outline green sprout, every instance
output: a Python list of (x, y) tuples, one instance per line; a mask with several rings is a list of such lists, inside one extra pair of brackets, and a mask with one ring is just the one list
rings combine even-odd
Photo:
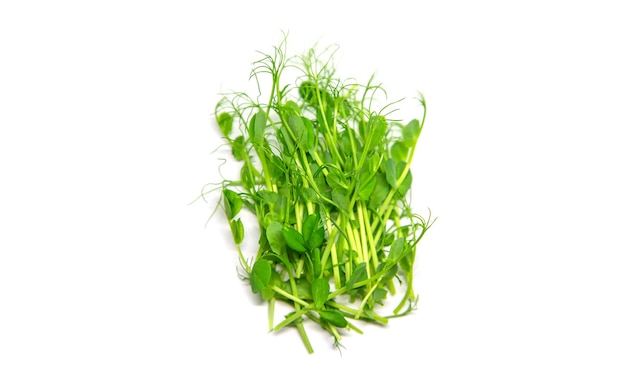
[[(254, 96), (241, 92), (228, 93), (217, 103), (215, 111), (217, 123), (232, 157), (241, 166), (237, 180), (224, 180), (220, 185), (221, 201), (244, 273), (253, 293), (269, 303), (269, 329), (276, 332), (287, 326), (296, 327), (308, 352), (313, 353), (304, 322), (315, 324), (328, 332), (337, 346), (346, 330), (361, 331), (355, 324), (357, 320), (385, 324), (391, 318), (404, 315), (414, 309), (418, 298), (413, 290), (414, 270), (417, 244), (434, 221), (413, 213), (409, 201), (412, 182), (411, 164), (426, 115), (426, 101), (420, 95), (421, 119), (413, 119), (405, 124), (390, 117), (399, 101), (378, 105), (387, 98), (385, 90), (371, 79), (365, 84), (338, 78), (334, 66), (335, 48), (320, 50), (313, 48), (301, 55), (286, 56), (286, 36), (271, 54), (264, 54), (254, 63), (250, 78), (256, 81), (259, 93)], [(247, 262), (241, 249), (244, 236), (243, 210), (256, 215), (256, 224), (244, 227), (259, 227), (260, 233), (256, 257)], [(293, 308), (278, 324), (274, 324), (275, 301), (285, 302)], [(381, 311), (389, 296), (400, 296), (398, 305), (386, 316)], [(287, 85), (280, 80), (287, 74), (295, 79)]]

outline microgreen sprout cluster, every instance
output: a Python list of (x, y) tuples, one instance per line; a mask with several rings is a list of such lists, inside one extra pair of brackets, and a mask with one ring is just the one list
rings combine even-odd
[[(338, 78), (333, 63), (334, 47), (318, 51), (316, 47), (301, 55), (287, 56), (285, 39), (269, 53), (254, 62), (251, 77), (258, 85), (259, 93), (252, 95), (241, 92), (227, 93), (217, 104), (215, 114), (226, 145), (241, 168), (235, 180), (226, 179), (220, 186), (221, 200), (243, 271), (242, 276), (249, 281), (251, 291), (269, 303), (269, 328), (276, 332), (288, 326), (296, 327), (308, 352), (314, 352), (305, 329), (305, 324), (315, 324), (328, 332), (337, 347), (344, 331), (349, 330), (361, 333), (356, 320), (386, 324), (390, 318), (405, 315), (415, 308), (417, 297), (413, 289), (416, 246), (432, 222), (412, 212), (409, 200), (413, 178), (410, 167), (426, 114), (426, 102), (420, 97), (421, 118), (404, 123), (391, 118), (396, 102), (387, 103), (385, 90), (371, 79), (365, 84)], [(260, 236), (255, 257), (246, 259), (242, 247), (244, 228), (259, 227)], [(276, 301), (287, 303), (293, 310), (276, 322), (274, 312)], [(244, 210), (256, 215), (256, 224), (244, 224), (241, 215)], [(382, 309), (390, 296), (399, 296), (393, 309), (385, 313)], [(290, 74), (295, 80), (286, 84), (280, 80)]]

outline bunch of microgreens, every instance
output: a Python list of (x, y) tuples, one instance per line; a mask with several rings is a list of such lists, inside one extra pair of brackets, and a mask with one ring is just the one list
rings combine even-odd
[[(333, 64), (334, 47), (319, 52), (314, 48), (302, 55), (287, 57), (285, 38), (273, 51), (254, 63), (250, 78), (255, 80), (260, 93), (254, 97), (242, 92), (226, 94), (216, 106), (217, 123), (234, 158), (242, 166), (237, 180), (223, 180), (221, 199), (243, 270), (242, 277), (249, 281), (252, 292), (269, 302), (269, 329), (276, 332), (287, 326), (296, 327), (308, 352), (313, 352), (304, 324), (305, 318), (329, 332), (338, 347), (343, 328), (361, 333), (354, 320), (386, 324), (389, 318), (405, 315), (415, 308), (417, 300), (413, 287), (416, 245), (433, 222), (411, 212), (408, 197), (412, 184), (411, 163), (426, 114), (426, 104), (421, 96), (422, 118), (403, 124), (389, 117), (398, 101), (373, 109), (387, 93), (371, 79), (365, 84), (338, 79)], [(255, 259), (246, 260), (241, 248), (244, 237), (244, 224), (241, 217), (242, 209), (255, 214), (258, 225), (245, 225), (260, 228), (260, 236)], [(287, 303), (294, 309), (275, 325), (274, 310), (276, 301)], [(383, 315), (379, 310), (389, 295), (402, 295), (391, 314)], [(280, 79), (288, 72), (296, 73), (295, 82), (284, 84)], [(261, 89), (264, 78), (269, 85), (265, 94)]]

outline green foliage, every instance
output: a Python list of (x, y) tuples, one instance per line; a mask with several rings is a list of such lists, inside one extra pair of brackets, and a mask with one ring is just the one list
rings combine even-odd
[(269, 243), (271, 250), (279, 255), (283, 255), (286, 249), (286, 244), (285, 239), (283, 235), (283, 225), (277, 221), (273, 221), (266, 227), (266, 237)]
[(341, 312), (333, 310), (320, 310), (318, 313), (323, 320), (331, 324), (336, 327), (343, 328), (347, 327), (348, 323), (344, 316)]
[(257, 145), (261, 145), (264, 139), (264, 133), (266, 125), (266, 118), (265, 114), (263, 110), (259, 110), (252, 118), (250, 128), (250, 134), (251, 142)]
[(218, 114), (217, 121), (218, 125), (220, 128), (224, 136), (228, 138), (232, 132), (233, 118), (231, 114), (225, 112)]
[(363, 281), (367, 279), (367, 267), (365, 261), (357, 265), (349, 279), (347, 281), (345, 286), (346, 286), (348, 292), (352, 292), (355, 284)]
[(241, 219), (234, 219), (230, 221), (231, 234), (232, 233), (235, 244), (241, 244), (243, 240), (244, 236), (244, 227), (242, 222)]
[(292, 227), (286, 226), (282, 228), (282, 234), (286, 243), (288, 247), (297, 252), (303, 253), (307, 251), (306, 243), (304, 238), (302, 234)]
[(421, 127), (422, 127), (421, 123), (417, 120), (413, 119), (402, 129), (402, 133), (405, 145), (409, 148), (412, 148), (416, 143), (418, 139), (421, 132)]
[[(232, 163), (240, 165), (238, 180), (224, 181), (221, 186), (223, 206), (240, 260), (253, 292), (270, 304), (270, 329), (277, 331), (286, 326), (296, 326), (307, 350), (313, 352), (304, 326), (306, 318), (328, 331), (337, 344), (345, 330), (359, 330), (351, 323), (360, 319), (385, 324), (389, 319), (410, 312), (417, 299), (412, 287), (417, 244), (433, 222), (412, 212), (408, 196), (414, 179), (411, 164), (426, 114), (426, 103), (420, 99), (424, 115), (405, 124), (390, 117), (399, 101), (388, 103), (385, 90), (371, 79), (365, 83), (338, 78), (333, 63), (333, 49), (320, 50), (312, 49), (296, 57), (286, 57), (285, 40), (269, 54), (264, 54), (254, 63), (251, 77), (258, 85), (260, 93), (251, 94), (240, 92), (228, 93), (218, 103), (215, 110), (217, 125), (234, 159)], [(254, 265), (250, 266), (241, 249), (244, 236), (243, 212), (251, 212), (258, 220), (249, 227), (261, 227)], [(289, 304), (293, 309), (280, 324), (274, 326), (273, 311), (275, 300)], [(384, 313), (386, 298), (392, 295), (401, 295), (400, 304), (390, 312)], [(298, 75), (294, 83), (282, 83), (281, 79), (286, 71)]]
[(324, 278), (317, 278), (311, 282), (311, 291), (315, 306), (318, 309), (322, 309), (322, 308), (326, 301), (330, 292), (330, 286), (328, 280)]
[(405, 240), (402, 236), (394, 241), (390, 248), (388, 257), (387, 262), (391, 264), (394, 264), (400, 261), (400, 259), (404, 256), (405, 250)]
[(254, 265), (250, 274), (251, 290), (252, 288), (253, 293), (258, 293), (265, 289), (270, 282), (272, 275), (272, 269), (271, 265), (269, 261), (264, 259), (259, 259)]

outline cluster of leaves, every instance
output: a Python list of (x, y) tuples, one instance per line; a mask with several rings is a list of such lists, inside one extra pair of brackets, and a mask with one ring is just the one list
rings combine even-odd
[[(226, 94), (216, 106), (217, 123), (234, 158), (242, 165), (237, 180), (225, 180), (221, 185), (223, 205), (243, 269), (253, 292), (269, 302), (269, 326), (274, 332), (291, 325), (297, 328), (308, 351), (313, 352), (302, 320), (309, 319), (330, 333), (338, 346), (342, 328), (362, 333), (353, 321), (360, 320), (386, 324), (389, 318), (404, 315), (414, 308), (417, 298), (412, 287), (416, 245), (433, 222), (411, 212), (408, 199), (412, 183), (410, 166), (426, 113), (426, 106), (422, 97), (423, 117), (404, 124), (389, 118), (391, 104), (372, 110), (384, 90), (370, 81), (365, 85), (338, 79), (333, 64), (334, 49), (327, 49), (318, 54), (315, 48), (301, 55), (290, 57), (286, 56), (286, 40), (253, 64), (252, 77), (261, 89), (262, 76), (269, 83), (267, 100), (263, 102), (241, 92)], [(248, 261), (240, 249), (245, 233), (240, 211), (250, 211), (257, 217), (260, 234), (256, 256)], [(274, 326), (274, 307), (276, 300), (288, 303), (294, 309)], [(403, 295), (392, 313), (382, 316), (380, 309), (389, 295)], [(282, 86), (281, 79), (286, 71), (297, 72), (294, 84)]]

